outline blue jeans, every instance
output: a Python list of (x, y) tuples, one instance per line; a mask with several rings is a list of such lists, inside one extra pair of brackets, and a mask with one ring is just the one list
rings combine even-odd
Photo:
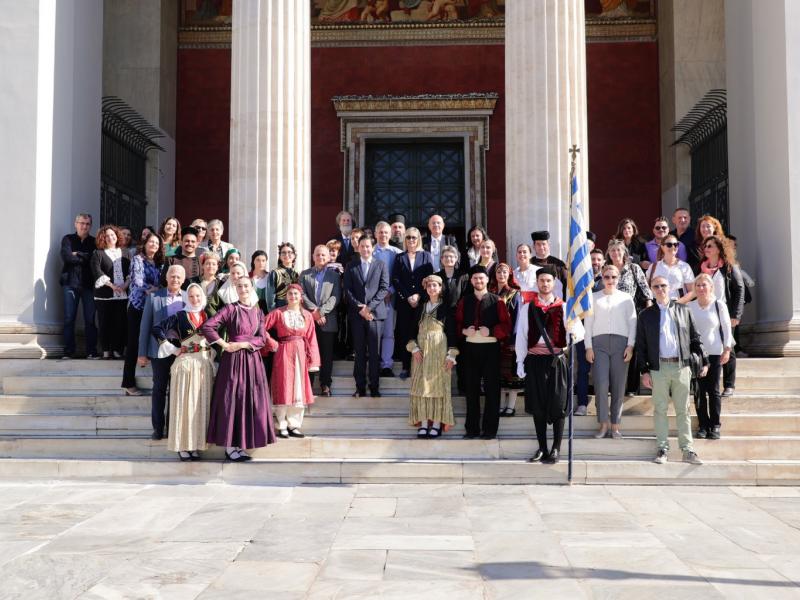
[(97, 329), (95, 323), (95, 304), (93, 294), (94, 290), (64, 286), (63, 290), (64, 304), (64, 334), (65, 354), (72, 356), (76, 351), (75, 328), (75, 322), (78, 310), (78, 304), (82, 302), (85, 327), (86, 355), (97, 355)]

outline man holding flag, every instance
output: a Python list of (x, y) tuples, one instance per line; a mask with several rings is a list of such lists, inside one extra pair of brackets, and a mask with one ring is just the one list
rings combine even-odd
[[(593, 274), (580, 200), (577, 195), (578, 190), (574, 157), (577, 150), (573, 147), (573, 159), (570, 180), (570, 220), (566, 299), (566, 304), (554, 296), (553, 290), (557, 273), (552, 266), (542, 267), (537, 273), (538, 294), (519, 313), (516, 334), (516, 355), (518, 376), (526, 379), (525, 396), (525, 410), (533, 416), (539, 448), (529, 461), (553, 464), (559, 461), (560, 446), (563, 435), (565, 415), (571, 410), (571, 374), (564, 350), (582, 339), (585, 334), (580, 319), (591, 313)], [(546, 431), (548, 422), (553, 426), (553, 447), (548, 451)]]

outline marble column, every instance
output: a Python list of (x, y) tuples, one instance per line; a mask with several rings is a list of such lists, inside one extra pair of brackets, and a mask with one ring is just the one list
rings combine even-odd
[(800, 132), (800, 75), (800, 4), (795, 0), (773, 0), (755, 3), (744, 0), (729, 0), (725, 4), (728, 104), (728, 140), (730, 228), (738, 237), (738, 253), (741, 264), (757, 281), (753, 304), (746, 308), (743, 328), (745, 349), (752, 354), (800, 356), (800, 261), (797, 250), (800, 239)]
[(287, 240), (296, 246), (298, 269), (310, 264), (310, 10), (309, 2), (293, 0), (272, 0), (265, 2), (234, 0), (232, 32), (232, 64), (229, 238), (247, 256), (257, 249), (267, 250), (271, 267), (277, 264), (277, 245)]
[(530, 231), (548, 229), (551, 233), (551, 250), (553, 255), (565, 258), (568, 245), (570, 148), (574, 143), (581, 148), (577, 165), (580, 194), (588, 211), (587, 124), (584, 0), (508, 0), (506, 4), (505, 33), (506, 195), (506, 224), (507, 256), (512, 259), (517, 243), (531, 242)]
[(39, 358), (62, 351), (62, 292), (59, 279), (62, 264), (59, 254), (61, 236), (74, 231), (74, 216), (79, 212), (91, 213), (99, 225), (100, 180), (101, 104), (103, 4), (102, 0), (31, 0), (3, 3), (3, 34), (0, 38), (0, 72), (4, 73), (3, 92), (0, 96), (0, 178), (3, 184), (2, 284), (0, 295), (0, 358)]

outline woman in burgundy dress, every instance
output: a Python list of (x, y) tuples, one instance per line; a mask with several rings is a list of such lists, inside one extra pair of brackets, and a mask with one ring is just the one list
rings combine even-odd
[[(217, 344), (223, 352), (214, 388), (208, 432), (208, 442), (225, 447), (227, 459), (238, 462), (252, 459), (244, 450), (263, 447), (276, 441), (271, 415), (272, 410), (268, 386), (259, 351), (264, 345), (277, 350), (277, 344), (264, 330), (261, 310), (257, 304), (251, 306), (251, 295), (255, 293), (250, 278), (242, 277), (236, 283), (239, 302), (226, 305), (204, 323), (199, 332), (210, 342)], [(221, 338), (217, 330), (224, 325), (229, 341)]]

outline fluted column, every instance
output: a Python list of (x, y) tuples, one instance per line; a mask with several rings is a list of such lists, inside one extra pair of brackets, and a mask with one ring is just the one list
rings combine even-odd
[(552, 254), (564, 258), (567, 252), (569, 219), (568, 182), (570, 159), (568, 150), (574, 143), (581, 148), (576, 169), (584, 205), (588, 210), (587, 121), (584, 0), (507, 0), (505, 24), (506, 180), (506, 234), (509, 257), (513, 257), (515, 245), (530, 240), (531, 230), (550, 229)]
[(229, 239), (247, 255), (257, 249), (266, 249), (273, 267), (277, 262), (277, 245), (284, 241), (292, 242), (297, 248), (298, 266), (308, 265), (310, 250), (310, 11), (309, 2), (293, 0), (234, 0), (232, 31), (232, 80), (231, 103)]

